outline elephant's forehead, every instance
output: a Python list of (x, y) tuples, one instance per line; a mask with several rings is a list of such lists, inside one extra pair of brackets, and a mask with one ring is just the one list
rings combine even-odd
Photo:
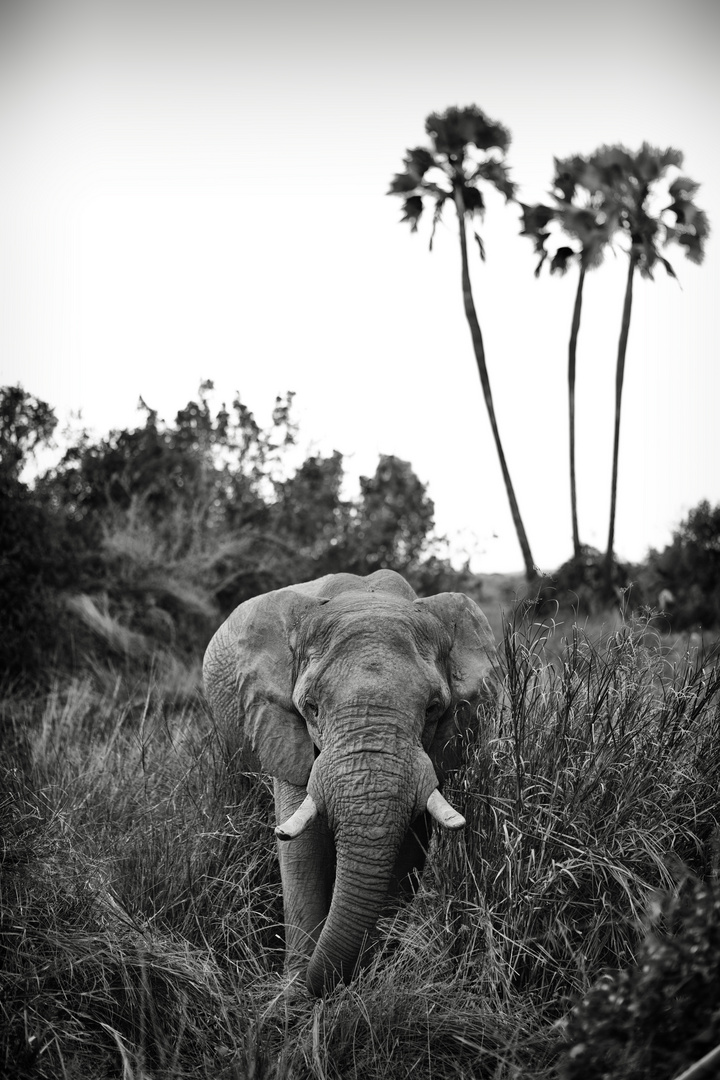
[(343, 615), (371, 616), (393, 615), (397, 617), (412, 616), (414, 610), (412, 602), (402, 597), (385, 593), (359, 592), (347, 592), (331, 599), (323, 609), (329, 617)]
[(401, 598), (367, 595), (338, 597), (323, 607), (307, 629), (308, 641), (326, 648), (376, 643), (385, 647), (394, 646), (402, 650), (416, 648), (437, 650), (449, 645), (442, 627), (436, 620), (429, 620), (408, 601)]

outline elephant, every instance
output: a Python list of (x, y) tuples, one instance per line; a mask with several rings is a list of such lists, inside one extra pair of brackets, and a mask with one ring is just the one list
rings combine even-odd
[(297, 980), (304, 974), (307, 991), (318, 997), (340, 981), (349, 982), (365, 957), (379, 916), (413, 895), (424, 864), (433, 818), (446, 828), (459, 829), (466, 823), (438, 790), (448, 773), (459, 766), (464, 745), (476, 738), (483, 709), (495, 702), (495, 639), (486, 617), (472, 598), (451, 592), (420, 599), (402, 576), (386, 569), (364, 577), (340, 572), (257, 596), (240, 604), (215, 633), (204, 656), (203, 675), (207, 701), (218, 724), (240, 725), (262, 771), (272, 774), (285, 925), (285, 974)]

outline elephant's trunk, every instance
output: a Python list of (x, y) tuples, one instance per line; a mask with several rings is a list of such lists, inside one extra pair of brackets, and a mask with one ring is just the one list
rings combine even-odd
[(329, 914), (308, 967), (307, 984), (311, 993), (319, 995), (340, 980), (349, 981), (387, 899), (392, 874), (400, 846), (412, 819), (425, 805), (437, 782), (430, 760), (419, 747), (406, 747), (402, 753), (381, 751), (323, 752), (316, 761), (307, 790), (325, 812), (335, 838), (337, 861), (335, 886)]

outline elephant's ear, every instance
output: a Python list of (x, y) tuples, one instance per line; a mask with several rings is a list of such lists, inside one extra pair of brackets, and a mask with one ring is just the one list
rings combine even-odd
[(494, 666), (496, 651), (494, 636), (486, 617), (474, 601), (461, 593), (445, 593), (415, 601), (417, 606), (435, 615), (443, 624), (450, 635), (452, 643), (449, 658), (451, 703), (439, 722), (428, 752), (440, 778), (460, 765), (463, 744), (476, 738), (479, 724), (478, 706), (494, 704), (497, 694)]
[(207, 696), (214, 713), (230, 723), (235, 722), (243, 727), (245, 738), (251, 745), (264, 771), (297, 785), (305, 785), (314, 761), (314, 749), (304, 721), (295, 709), (292, 700), (294, 680), (294, 642), (301, 620), (326, 601), (288, 588), (253, 598), (240, 605), (219, 629), (209, 644), (204, 661), (204, 679)]

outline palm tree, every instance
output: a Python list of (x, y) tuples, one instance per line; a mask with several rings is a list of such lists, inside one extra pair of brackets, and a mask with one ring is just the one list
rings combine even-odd
[(523, 221), (521, 233), (533, 239), (536, 252), (541, 256), (534, 273), (537, 278), (548, 256), (547, 243), (550, 238), (549, 225), (555, 222), (572, 242), (574, 246), (560, 245), (550, 260), (550, 273), (566, 274), (572, 262), (578, 262), (579, 273), (572, 318), (568, 350), (569, 463), (570, 468), (571, 513), (574, 559), (579, 560), (582, 554), (578, 524), (575, 455), (575, 390), (577, 345), (581, 318), (583, 294), (586, 272), (602, 264), (606, 247), (612, 237), (613, 223), (601, 191), (586, 192), (580, 204), (575, 201), (587, 168), (587, 160), (577, 155), (566, 159), (554, 159), (555, 175), (552, 185), (556, 206), (521, 204)]
[[(488, 372), (482, 335), (473, 297), (469, 269), (466, 223), (485, 211), (485, 202), (477, 184), (484, 181), (492, 185), (509, 200), (514, 197), (514, 187), (503, 159), (510, 142), (510, 133), (503, 125), (489, 120), (477, 106), (463, 108), (450, 107), (444, 113), (428, 115), (425, 126), (433, 148), (420, 147), (408, 150), (404, 159), (405, 170), (394, 176), (388, 194), (403, 197), (403, 221), (407, 221), (415, 233), (427, 197), (434, 203), (434, 208), (430, 248), (446, 202), (454, 203), (459, 225), (462, 289), (465, 313), (469, 327), (485, 402), (505, 484), (513, 520), (524, 561), (527, 580), (532, 583), (537, 574), (506, 461), (497, 423)], [(482, 258), (486, 257), (482, 241), (478, 233), (473, 231)]]
[[(605, 589), (609, 593), (612, 587), (620, 425), (625, 362), (632, 308), (634, 274), (637, 269), (643, 278), (653, 279), (653, 270), (659, 262), (670, 276), (676, 277), (673, 267), (660, 252), (660, 246), (675, 242), (682, 247), (687, 258), (699, 265), (703, 260), (705, 242), (710, 232), (707, 216), (693, 201), (700, 185), (686, 177), (679, 175), (669, 184), (668, 193), (672, 201), (653, 216), (652, 202), (658, 193), (658, 185), (672, 169), (681, 169), (683, 154), (672, 146), (663, 150), (644, 143), (636, 154), (619, 145), (600, 148), (589, 160), (583, 183), (590, 190), (597, 190), (611, 207), (620, 232), (627, 237), (628, 269), (617, 358), (611, 499), (608, 540), (604, 569)], [(668, 219), (667, 214), (674, 214), (674, 222)]]

